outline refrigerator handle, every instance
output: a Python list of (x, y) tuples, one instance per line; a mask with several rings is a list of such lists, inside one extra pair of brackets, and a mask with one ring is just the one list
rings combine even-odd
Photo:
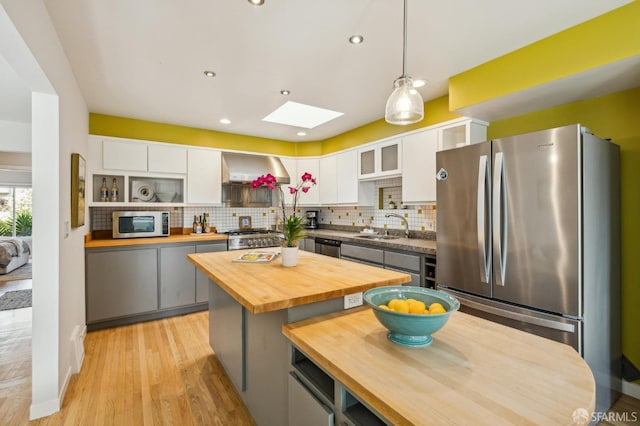
[(486, 224), (487, 216), (490, 217), (490, 211), (486, 210), (491, 206), (486, 204), (488, 184), (488, 158), (485, 154), (479, 157), (478, 185), (477, 186), (477, 225), (478, 247), (480, 270), (480, 281), (489, 285), (491, 261), (491, 250), (487, 250), (487, 226)]
[(504, 183), (504, 159), (502, 151), (495, 154), (493, 181), (493, 201), (492, 214), (493, 222), (492, 226), (493, 248), (494, 254), (493, 259), (496, 285), (502, 286), (506, 285), (504, 281), (506, 268), (507, 236), (507, 214), (506, 191)]

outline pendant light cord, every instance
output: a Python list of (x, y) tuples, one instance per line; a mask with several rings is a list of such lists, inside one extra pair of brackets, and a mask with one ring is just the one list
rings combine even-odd
[(405, 78), (406, 76), (405, 70), (406, 66), (406, 55), (407, 33), (407, 1), (409, 0), (404, 0), (404, 5), (403, 32), (403, 58), (402, 73), (402, 77)]

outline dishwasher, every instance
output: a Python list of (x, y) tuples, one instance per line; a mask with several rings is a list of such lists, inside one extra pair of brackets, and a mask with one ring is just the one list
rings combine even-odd
[(340, 251), (341, 241), (323, 238), (315, 238), (315, 254), (321, 254), (337, 258), (340, 258)]

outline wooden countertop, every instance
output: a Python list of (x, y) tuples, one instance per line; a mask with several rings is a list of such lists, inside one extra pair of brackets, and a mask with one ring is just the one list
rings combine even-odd
[[(287, 268), (282, 266), (280, 257), (267, 264), (239, 263), (231, 261), (244, 253), (256, 250), (240, 250), (225, 252), (188, 254), (187, 258), (250, 312), (254, 314), (273, 311), (310, 303), (327, 300), (381, 286), (401, 284), (410, 281), (410, 276), (407, 274), (343, 260), (331, 257), (303, 251), (299, 251), (298, 264), (294, 267)], [(278, 251), (275, 249), (262, 249), (258, 251)]]
[(433, 336), (433, 344), (422, 348), (409, 348), (394, 344), (386, 339), (386, 330), (375, 318), (370, 307), (354, 311), (345, 311), (284, 325), (283, 330), (286, 337), (326, 371), (363, 401), (395, 424), (573, 424), (572, 413), (580, 407), (592, 414), (595, 404), (595, 382), (591, 371), (584, 360), (569, 346), (460, 312), (452, 314), (447, 324)]
[(228, 240), (227, 234), (207, 233), (205, 234), (192, 235), (188, 234), (181, 234), (171, 235), (167, 237), (141, 238), (135, 238), (115, 239), (111, 238), (99, 239), (85, 238), (85, 248), (102, 248), (109, 247), (130, 246), (154, 244), (170, 244), (190, 242), (213, 241)]

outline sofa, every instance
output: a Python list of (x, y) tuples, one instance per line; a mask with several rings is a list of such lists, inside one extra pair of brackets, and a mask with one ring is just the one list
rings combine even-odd
[(0, 274), (6, 274), (27, 263), (31, 254), (30, 242), (31, 237), (26, 237), (22, 238), (19, 237), (15, 238), (0, 238)]

